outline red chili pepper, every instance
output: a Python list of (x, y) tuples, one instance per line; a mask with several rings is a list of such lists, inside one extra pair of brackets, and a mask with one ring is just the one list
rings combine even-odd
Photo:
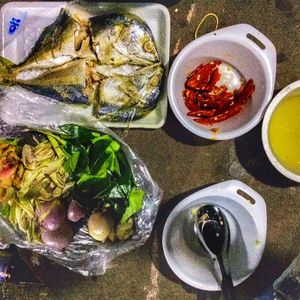
[(242, 85), (238, 91), (236, 95), (236, 99), (238, 102), (245, 103), (250, 99), (252, 95), (255, 90), (255, 86), (253, 81), (251, 78), (244, 86)]
[(255, 89), (254, 81), (251, 78), (246, 84), (241, 86), (239, 90), (234, 93), (228, 91), (226, 86), (216, 86), (216, 83), (220, 80), (221, 76), (218, 69), (218, 65), (222, 62), (218, 61), (212, 61), (212, 62), (204, 65), (202, 64), (189, 74), (185, 86), (186, 87), (183, 93), (185, 104), (189, 111), (186, 115), (193, 117), (199, 117), (194, 119), (197, 122), (206, 125), (211, 125), (215, 123), (224, 121), (240, 112), (242, 110), (242, 106), (250, 99)]
[(194, 119), (196, 122), (207, 125), (212, 125), (212, 124), (224, 121), (233, 116), (239, 113), (242, 109), (242, 105), (238, 104), (236, 104), (234, 105), (223, 113), (210, 118), (202, 119)]
[(185, 104), (188, 109), (193, 112), (194, 111), (195, 111), (199, 110), (198, 105), (193, 101), (185, 101)]
[(197, 97), (197, 93), (190, 89), (186, 89), (185, 91), (184, 89), (184, 96), (186, 99), (187, 100), (192, 101), (190, 100), (195, 100)]
[(187, 79), (191, 78), (193, 75), (200, 71), (203, 66), (203, 64), (200, 65), (193, 71), (188, 75)]
[[(186, 82), (186, 86), (193, 89), (198, 90), (205, 90), (210, 89), (210, 85), (207, 85), (212, 77), (213, 73), (216, 68), (221, 62), (217, 61), (213, 61), (212, 63), (209, 63), (205, 65), (201, 65), (193, 72), (188, 76), (188, 80)], [(213, 75), (215, 76), (214, 80), (216, 80), (217, 74)]]
[(203, 110), (192, 111), (194, 112), (190, 112), (186, 115), (190, 116), (194, 116), (195, 118), (195, 116), (200, 117), (204, 116), (205, 117), (213, 117), (215, 113), (215, 110), (209, 110), (201, 109)]
[(242, 105), (241, 105), (237, 103), (232, 106), (227, 110), (223, 113), (216, 116), (214, 121), (216, 122), (220, 122), (224, 121), (233, 116), (239, 113), (242, 109)]
[(220, 95), (227, 91), (228, 88), (224, 85), (223, 85), (219, 87), (217, 86), (213, 86), (212, 89), (211, 93), (215, 95)]
[(221, 75), (216, 67), (212, 72), (209, 84), (210, 84), (211, 90), (215, 85), (220, 79), (221, 77)]
[(211, 121), (211, 118), (197, 118), (199, 119), (194, 119), (192, 120), (203, 125), (208, 125), (206, 126), (212, 125), (215, 123)]

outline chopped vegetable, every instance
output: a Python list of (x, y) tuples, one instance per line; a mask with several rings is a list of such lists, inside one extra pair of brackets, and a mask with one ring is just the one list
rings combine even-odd
[(74, 234), (72, 227), (74, 223), (83, 221), (85, 216), (90, 216), (88, 220), (89, 234), (98, 241), (104, 242), (108, 239), (113, 242), (116, 238), (120, 240), (128, 239), (134, 232), (133, 216), (141, 210), (143, 205), (144, 191), (138, 188), (134, 181), (130, 166), (120, 144), (110, 136), (76, 125), (69, 124), (61, 127), (61, 133), (57, 134), (46, 132), (39, 133), (41, 142), (34, 135), (33, 142), (23, 144), (19, 141), (0, 141), (0, 188), (1, 214), (8, 219), (15, 228), (23, 231), (29, 241), (39, 243), (43, 242), (50, 247), (61, 251), (72, 241)]

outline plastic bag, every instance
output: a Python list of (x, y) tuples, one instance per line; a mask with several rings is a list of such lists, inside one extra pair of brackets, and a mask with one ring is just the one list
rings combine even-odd
[(80, 125), (91, 128), (110, 135), (120, 142), (129, 161), (136, 185), (144, 190), (145, 194), (143, 208), (138, 214), (135, 220), (135, 232), (130, 240), (103, 244), (95, 240), (88, 235), (86, 224), (81, 228), (75, 236), (73, 241), (63, 252), (50, 249), (44, 245), (33, 245), (27, 242), (26, 238), (19, 232), (15, 230), (8, 220), (0, 216), (0, 241), (4, 244), (14, 244), (22, 248), (30, 249), (72, 270), (87, 276), (103, 274), (111, 261), (118, 256), (142, 245), (149, 238), (156, 218), (158, 207), (162, 197), (162, 191), (151, 177), (146, 166), (127, 144), (118, 137), (114, 132), (107, 128), (99, 121), (91, 116), (87, 109), (64, 103), (42, 96), (35, 94), (20, 87), (9, 87), (2, 91), (0, 99), (0, 137), (7, 138), (22, 134), (26, 128), (39, 129), (45, 129), (57, 131), (59, 126), (64, 124), (71, 123)]

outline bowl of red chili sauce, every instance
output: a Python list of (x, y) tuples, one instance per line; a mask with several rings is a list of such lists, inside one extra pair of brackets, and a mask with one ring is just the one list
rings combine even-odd
[(175, 115), (182, 125), (195, 134), (203, 138), (221, 140), (232, 139), (242, 135), (250, 130), (260, 122), (264, 114), (265, 109), (273, 94), (275, 81), (276, 67), (276, 49), (270, 40), (252, 26), (245, 24), (240, 24), (218, 30), (207, 34), (189, 43), (178, 55), (172, 65), (168, 80), (168, 96), (170, 105)]

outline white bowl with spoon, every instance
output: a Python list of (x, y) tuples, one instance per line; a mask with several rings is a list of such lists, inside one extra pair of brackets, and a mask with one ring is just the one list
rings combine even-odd
[(202, 189), (190, 195), (181, 201), (172, 211), (169, 215), (164, 226), (162, 241), (163, 249), (166, 260), (173, 272), (184, 282), (196, 288), (211, 291), (216, 291), (221, 289), (221, 273), (219, 265), (213, 261), (201, 247), (197, 237), (194, 233), (194, 216), (193, 211), (198, 209), (202, 204), (209, 204), (216, 205), (221, 208), (228, 222), (230, 230), (230, 245), (228, 257), (234, 286), (238, 285), (245, 280), (254, 272), (260, 261), (265, 247), (267, 227), (267, 218), (266, 205), (263, 198), (251, 188), (242, 182), (235, 180), (229, 180)]

